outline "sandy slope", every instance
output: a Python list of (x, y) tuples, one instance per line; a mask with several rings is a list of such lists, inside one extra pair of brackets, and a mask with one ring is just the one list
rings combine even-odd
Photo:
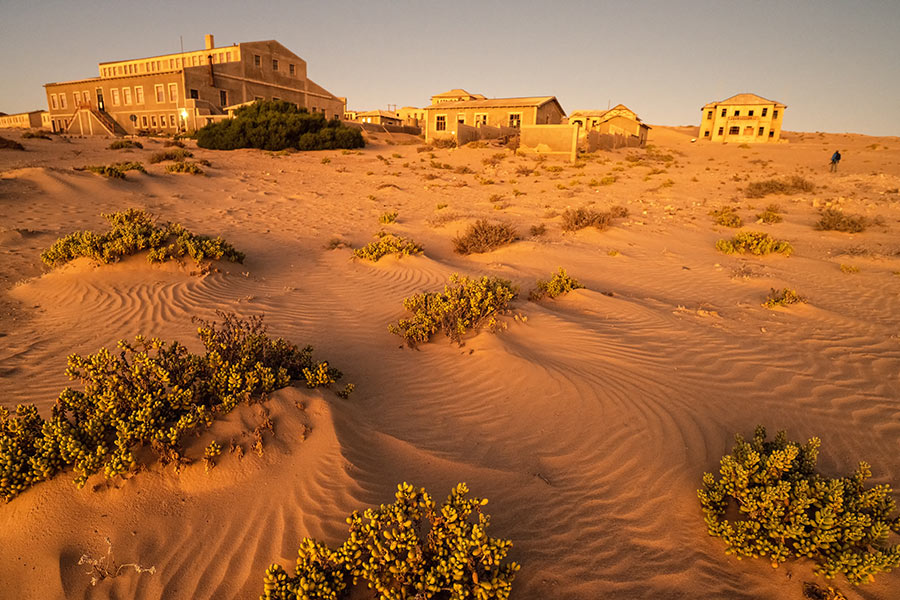
[[(76, 489), (63, 475), (0, 507), (0, 598), (256, 598), (268, 563), (292, 564), (298, 542), (305, 534), (340, 541), (348, 512), (390, 500), (396, 483), (407, 480), (441, 497), (459, 480), (489, 499), (494, 534), (511, 538), (523, 567), (515, 586), (515, 598), (800, 598), (802, 581), (813, 580), (807, 565), (792, 563), (773, 571), (764, 561), (737, 561), (724, 555), (722, 543), (707, 536), (695, 492), (704, 470), (715, 470), (735, 431), (750, 434), (757, 423), (788, 430), (792, 438), (822, 437), (822, 469), (845, 474), (862, 458), (872, 463), (876, 481), (900, 485), (900, 139), (792, 133), (789, 144), (750, 148), (690, 143), (692, 130), (658, 127), (650, 140), (661, 153), (674, 153), (675, 165), (630, 166), (628, 150), (600, 154), (583, 167), (518, 176), (515, 168), (535, 161), (508, 156), (494, 166), (482, 164), (497, 148), (418, 152), (415, 144), (389, 144), (383, 135), (358, 155), (326, 152), (281, 157), (258, 151), (196, 152), (213, 162), (207, 177), (165, 175), (161, 164), (114, 182), (70, 167), (123, 160), (146, 160), (159, 144), (127, 153), (105, 150), (108, 140), (26, 140), (27, 153), (0, 150), (0, 403), (34, 402), (46, 413), (65, 384), (65, 358), (139, 333), (181, 340), (196, 348), (191, 316), (213, 317), (217, 309), (265, 316), (272, 333), (314, 347), (358, 387), (349, 400), (292, 387), (265, 404), (276, 427), (261, 457), (249, 452), (249, 433), (264, 417), (259, 406), (243, 407), (194, 443), (195, 457), (211, 438), (241, 443), (246, 457), (227, 456), (207, 475), (199, 463), (178, 475), (155, 467), (131, 479)], [(221, 234), (249, 256), (244, 265), (220, 264), (217, 271), (198, 275), (190, 265), (151, 267), (140, 256), (103, 268), (82, 261), (45, 274), (37, 255), (60, 235), (103, 225), (100, 212), (141, 207), (202, 233)], [(440, 339), (413, 351), (386, 330), (401, 315), (404, 296), (440, 287), (452, 272), (499, 275), (513, 280), (524, 292), (504, 333), (471, 336), (461, 348)], [(792, 242), (794, 257), (727, 257), (714, 250), (715, 241), (734, 232), (711, 224), (709, 209), (732, 204), (750, 225)], [(379, 229), (378, 215), (398, 209), (399, 223), (385, 227), (423, 242), (426, 255), (370, 264), (350, 260), (350, 250), (324, 248), (335, 237), (361, 246)], [(477, 217), (502, 218), (517, 225), (525, 240), (491, 254), (463, 257), (453, 254), (450, 239)], [(591, 203), (598, 209), (621, 203), (632, 213), (609, 230), (561, 234), (559, 212)], [(116, 560), (157, 567), (154, 575), (128, 573), (92, 588), (78, 556), (103, 553), (109, 536)], [(800, 173), (820, 186), (816, 193), (751, 200), (742, 195), (748, 180)], [(885, 222), (856, 235), (813, 230), (818, 208), (829, 202)], [(561, 265), (588, 287), (555, 302), (527, 303), (527, 289)], [(838, 581), (849, 598), (896, 599), (900, 572), (858, 589)], [(760, 307), (770, 287), (795, 287), (810, 304), (773, 311)], [(754, 226), (753, 215), (771, 201), (782, 205), (785, 223)], [(825, 163), (836, 147), (845, 155), (840, 174), (830, 175)], [(432, 160), (476, 171), (465, 175), (431, 167)], [(546, 223), (547, 235), (530, 238), (528, 228)], [(589, 186), (606, 175), (619, 176), (613, 185)], [(857, 266), (857, 274), (843, 274), (840, 264)]]

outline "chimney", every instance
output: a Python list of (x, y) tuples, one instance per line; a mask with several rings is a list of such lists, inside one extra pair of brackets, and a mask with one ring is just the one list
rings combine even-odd
[(209, 50), (214, 48), (214, 35), (212, 34), (206, 34), (205, 37), (205, 50)]

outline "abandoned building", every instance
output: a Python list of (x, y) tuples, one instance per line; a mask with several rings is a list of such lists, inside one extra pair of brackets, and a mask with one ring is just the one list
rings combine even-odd
[(785, 105), (776, 101), (766, 99), (752, 93), (741, 93), (722, 101), (708, 103), (702, 109), (699, 139), (723, 142), (750, 143), (777, 142), (780, 138)]
[[(553, 124), (560, 124), (566, 115), (557, 99), (553, 96), (509, 98), (495, 98), (489, 99), (479, 95), (472, 95), (460, 90), (453, 90), (432, 97), (432, 104), (424, 108), (426, 141), (441, 138), (457, 137), (457, 124), (478, 127), (519, 128), (524, 125)], [(460, 100), (456, 92), (462, 92), (471, 99)], [(447, 97), (455, 98), (448, 101)]]
[(381, 110), (374, 110), (372, 111), (357, 112), (355, 117), (353, 120), (364, 123), (370, 123), (374, 124), (398, 126), (403, 125), (402, 119), (394, 113), (392, 112)]
[(37, 110), (22, 113), (10, 114), (0, 113), (0, 128), (38, 128), (43, 127), (46, 121), (45, 117), (46, 111)]
[(455, 102), (473, 100), (483, 100), (487, 98), (483, 95), (479, 94), (472, 94), (460, 88), (456, 88), (443, 93), (431, 96), (431, 101), (432, 105), (447, 102)]
[(636, 113), (622, 104), (618, 104), (613, 108), (605, 110), (580, 110), (574, 111), (569, 115), (568, 124), (578, 124), (585, 133), (595, 131), (601, 134), (607, 134), (624, 136), (627, 142), (622, 145), (634, 145), (642, 147), (646, 144), (648, 134), (651, 127), (642, 122)]
[(81, 135), (104, 135), (131, 134), (141, 131), (169, 133), (196, 129), (211, 121), (226, 117), (228, 107), (256, 100), (284, 100), (313, 112), (323, 113), (328, 118), (341, 117), (345, 108), (345, 99), (336, 97), (307, 77), (307, 62), (274, 40), (241, 43), (217, 48), (212, 35), (207, 35), (204, 49), (145, 58), (99, 63), (99, 77), (63, 82), (45, 84), (52, 131)]

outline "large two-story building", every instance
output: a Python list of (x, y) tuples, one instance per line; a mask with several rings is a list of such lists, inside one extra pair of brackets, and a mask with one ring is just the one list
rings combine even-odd
[(52, 130), (80, 135), (111, 135), (150, 131), (171, 133), (199, 128), (209, 121), (226, 116), (226, 107), (256, 100), (284, 100), (330, 118), (343, 116), (346, 102), (307, 78), (307, 62), (274, 40), (242, 43), (215, 48), (213, 35), (207, 35), (204, 49), (144, 58), (99, 63), (99, 77), (45, 84)]
[(708, 103), (703, 107), (700, 128), (700, 139), (705, 140), (723, 142), (750, 143), (777, 142), (780, 138), (785, 105), (776, 101), (766, 99), (752, 93), (741, 93), (725, 100)]

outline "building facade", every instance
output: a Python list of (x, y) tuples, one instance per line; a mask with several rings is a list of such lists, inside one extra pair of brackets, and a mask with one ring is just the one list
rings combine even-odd
[(776, 101), (766, 99), (754, 94), (742, 93), (721, 101), (708, 103), (702, 109), (699, 138), (703, 140), (722, 142), (751, 143), (778, 142), (780, 138), (785, 105)]
[(457, 124), (472, 126), (507, 127), (518, 128), (523, 125), (560, 124), (565, 113), (555, 96), (487, 99), (482, 96), (481, 99), (433, 101), (432, 105), (424, 108), (426, 141), (441, 138), (454, 138), (457, 134)]
[(601, 134), (623, 135), (634, 139), (638, 146), (643, 147), (646, 143), (649, 131), (651, 127), (642, 122), (636, 113), (619, 103), (616, 107), (606, 110), (581, 110), (572, 112), (567, 122), (571, 124), (578, 124), (585, 132), (596, 131)]
[(0, 114), (0, 128), (40, 128), (43, 124), (42, 118), (45, 112), (39, 110), (9, 115), (5, 114)]
[(355, 117), (353, 120), (364, 123), (399, 126), (403, 125), (402, 119), (392, 112), (381, 110), (374, 110), (355, 113)]
[(216, 48), (212, 35), (206, 35), (205, 49), (146, 58), (99, 63), (99, 77), (45, 85), (52, 130), (82, 135), (111, 135), (151, 131), (167, 133), (198, 129), (209, 121), (226, 117), (226, 107), (256, 100), (284, 100), (314, 112), (322, 112), (327, 118), (342, 117), (346, 100), (335, 96), (308, 78), (306, 62), (276, 41), (247, 42)]

